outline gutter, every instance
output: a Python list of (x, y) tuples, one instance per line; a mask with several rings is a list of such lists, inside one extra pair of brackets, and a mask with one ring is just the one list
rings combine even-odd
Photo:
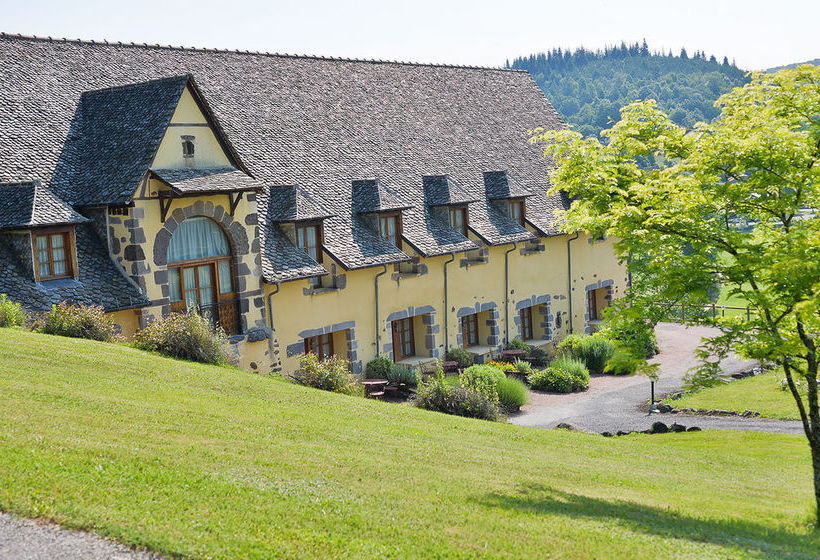
[(380, 339), (380, 324), (379, 301), (379, 278), (388, 272), (388, 264), (383, 265), (383, 271), (376, 274), (374, 278), (375, 304), (375, 327), (376, 357), (380, 357), (380, 350), (381, 346)]
[(509, 294), (510, 296), (509, 287), (509, 254), (516, 250), (518, 246), (518, 241), (513, 243), (513, 247), (505, 251), (504, 255), (505, 259), (505, 277), (504, 275), (505, 286), (505, 344), (509, 344), (510, 340), (509, 333), (510, 332), (509, 325)]
[(272, 297), (278, 293), (280, 289), (280, 284), (282, 284), (278, 281), (274, 283), (276, 289), (268, 295), (269, 324), (271, 330), (274, 331), (275, 329), (274, 327), (273, 314)]
[(571, 242), (578, 239), (580, 236), (580, 232), (576, 232), (575, 235), (567, 240), (567, 260), (568, 282), (568, 290), (567, 294), (568, 298), (569, 328), (569, 334), (573, 334), (573, 320), (572, 297), (572, 272), (571, 249)]
[(449, 321), (448, 319), (449, 315), (448, 290), (448, 284), (447, 265), (455, 261), (456, 253), (454, 252), (450, 254), (450, 260), (444, 262), (443, 266), (444, 280), (444, 314), (443, 318), (444, 322), (445, 350), (445, 356), (449, 349), (449, 327), (448, 329)]

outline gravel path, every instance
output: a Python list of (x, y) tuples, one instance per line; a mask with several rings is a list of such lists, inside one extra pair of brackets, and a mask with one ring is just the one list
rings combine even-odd
[(63, 529), (54, 524), (17, 518), (5, 513), (0, 512), (0, 559), (5, 560), (156, 560), (162, 560), (161, 556), (149, 552), (132, 550), (126, 546), (87, 532)]
[[(611, 431), (647, 430), (653, 422), (660, 421), (668, 424), (675, 422), (688, 426), (719, 429), (752, 430), (787, 433), (802, 433), (802, 424), (797, 421), (785, 421), (756, 418), (723, 417), (677, 414), (648, 414), (640, 409), (650, 400), (650, 381), (644, 376), (621, 377), (597, 376), (592, 378), (589, 389), (585, 392), (566, 395), (532, 393), (531, 402), (519, 413), (510, 417), (509, 422), (519, 425), (542, 428), (553, 428), (559, 423), (566, 422), (585, 430), (596, 432)], [(661, 352), (650, 361), (659, 364), (660, 379), (656, 386), (656, 397), (679, 389), (688, 370), (697, 363), (693, 352), (703, 338), (715, 335), (717, 330), (706, 327), (686, 327), (676, 324), (664, 323), (657, 326), (657, 337)], [(731, 356), (720, 365), (727, 375), (749, 370), (758, 364)]]

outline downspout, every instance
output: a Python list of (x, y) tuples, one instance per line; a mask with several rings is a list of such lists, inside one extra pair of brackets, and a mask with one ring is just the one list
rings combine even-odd
[(271, 292), (268, 296), (269, 321), (270, 328), (273, 332), (274, 328), (273, 314), (272, 297), (278, 293), (280, 289), (280, 282), (275, 282), (275, 291)]
[(580, 233), (576, 231), (575, 235), (567, 240), (567, 259), (568, 281), (568, 294), (569, 330), (569, 334), (573, 334), (573, 320), (572, 297), (572, 272), (571, 249), (571, 242), (579, 238)]
[(443, 317), (444, 325), (445, 347), (445, 355), (449, 350), (449, 330), (448, 326), (449, 322), (448, 283), (447, 265), (451, 263), (455, 260), (456, 254), (455, 252), (450, 254), (450, 260), (444, 262), (443, 266), (444, 280), (444, 312)]
[(375, 330), (376, 352), (376, 357), (380, 357), (380, 351), (381, 347), (380, 340), (380, 328), (379, 297), (379, 278), (388, 272), (388, 265), (383, 265), (383, 271), (376, 274), (374, 278), (375, 304)]
[(505, 344), (509, 344), (510, 340), (509, 333), (510, 333), (509, 324), (509, 271), (509, 254), (516, 250), (518, 245), (518, 241), (513, 243), (513, 247), (505, 251), (505, 301)]

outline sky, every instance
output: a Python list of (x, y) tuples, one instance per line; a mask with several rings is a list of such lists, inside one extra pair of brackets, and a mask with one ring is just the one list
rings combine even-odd
[(73, 0), (64, 2), (39, 0), (0, 0), (0, 31), (32, 35), (217, 48), (344, 57), (489, 66), (503, 66), (508, 59), (555, 48), (597, 47), (646, 39), (651, 49), (700, 51), (735, 60), (739, 67), (751, 70), (820, 58), (820, 0), (692, 0), (669, 2), (665, 0), (595, 0), (529, 1), (365, 0), (354, 2), (318, 0), (131, 0)]

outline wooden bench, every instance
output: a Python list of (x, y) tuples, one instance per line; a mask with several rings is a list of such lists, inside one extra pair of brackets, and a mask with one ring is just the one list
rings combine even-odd
[(446, 374), (458, 374), (459, 370), (457, 361), (443, 361), (442, 366), (443, 372)]

